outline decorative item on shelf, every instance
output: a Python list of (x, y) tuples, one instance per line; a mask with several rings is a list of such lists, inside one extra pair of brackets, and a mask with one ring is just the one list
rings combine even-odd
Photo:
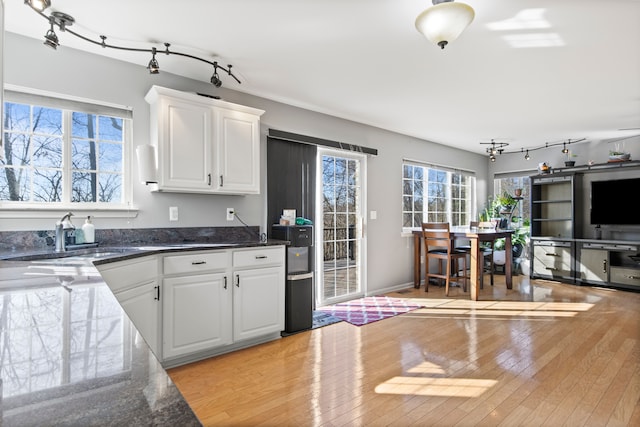
[(630, 161), (631, 159), (630, 153), (624, 153), (626, 152), (611, 150), (613, 151), (609, 151), (608, 161), (609, 163), (618, 162)]
[(514, 193), (515, 197), (522, 197), (522, 193), (523, 189), (521, 188), (516, 188), (515, 190), (514, 188)]
[(545, 162), (543, 162), (538, 164), (538, 172), (541, 174), (549, 174), (551, 171), (551, 167)]
[(565, 162), (564, 162), (566, 167), (571, 167), (575, 166), (575, 160), (573, 159), (577, 158), (578, 155), (574, 153), (570, 150), (567, 150), (566, 154), (567, 156)]
[(613, 150), (609, 150), (608, 163), (619, 162), (630, 161), (631, 159), (630, 153), (626, 152), (624, 145), (624, 140), (622, 143), (616, 142)]

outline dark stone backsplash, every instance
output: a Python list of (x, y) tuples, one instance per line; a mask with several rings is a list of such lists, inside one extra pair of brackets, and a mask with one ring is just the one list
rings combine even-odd
[[(255, 242), (260, 241), (259, 227), (255, 226), (249, 227), (197, 227), (175, 228), (147, 228), (125, 229), (95, 229), (95, 241), (101, 246), (134, 246), (179, 243), (224, 243)], [(55, 237), (53, 229), (43, 231), (0, 231), (0, 249), (31, 248), (38, 250), (44, 250), (55, 246)]]

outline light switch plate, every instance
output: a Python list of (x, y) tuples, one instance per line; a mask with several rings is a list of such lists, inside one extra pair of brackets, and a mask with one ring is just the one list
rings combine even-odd
[(169, 207), (169, 220), (172, 221), (178, 221), (178, 207), (173, 206), (175, 207)]

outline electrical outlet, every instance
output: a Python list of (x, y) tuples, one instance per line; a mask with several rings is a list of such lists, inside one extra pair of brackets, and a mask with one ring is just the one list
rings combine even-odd
[(178, 207), (173, 206), (175, 207), (169, 207), (169, 220), (172, 221), (178, 221)]
[(235, 212), (234, 208), (227, 208), (226, 213), (226, 217), (227, 221), (232, 221), (234, 220)]

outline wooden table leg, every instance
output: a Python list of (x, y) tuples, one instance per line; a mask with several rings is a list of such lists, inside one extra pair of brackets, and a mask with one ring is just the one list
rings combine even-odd
[(469, 240), (471, 245), (470, 258), (471, 267), (470, 269), (471, 275), (470, 282), (470, 296), (471, 300), (478, 301), (479, 268), (482, 266), (479, 262), (480, 256), (480, 250), (479, 239), (473, 238)]
[(505, 273), (506, 289), (512, 289), (512, 245), (511, 236), (509, 233), (505, 239)]
[(421, 241), (420, 235), (414, 232), (414, 288), (420, 288), (421, 274)]

